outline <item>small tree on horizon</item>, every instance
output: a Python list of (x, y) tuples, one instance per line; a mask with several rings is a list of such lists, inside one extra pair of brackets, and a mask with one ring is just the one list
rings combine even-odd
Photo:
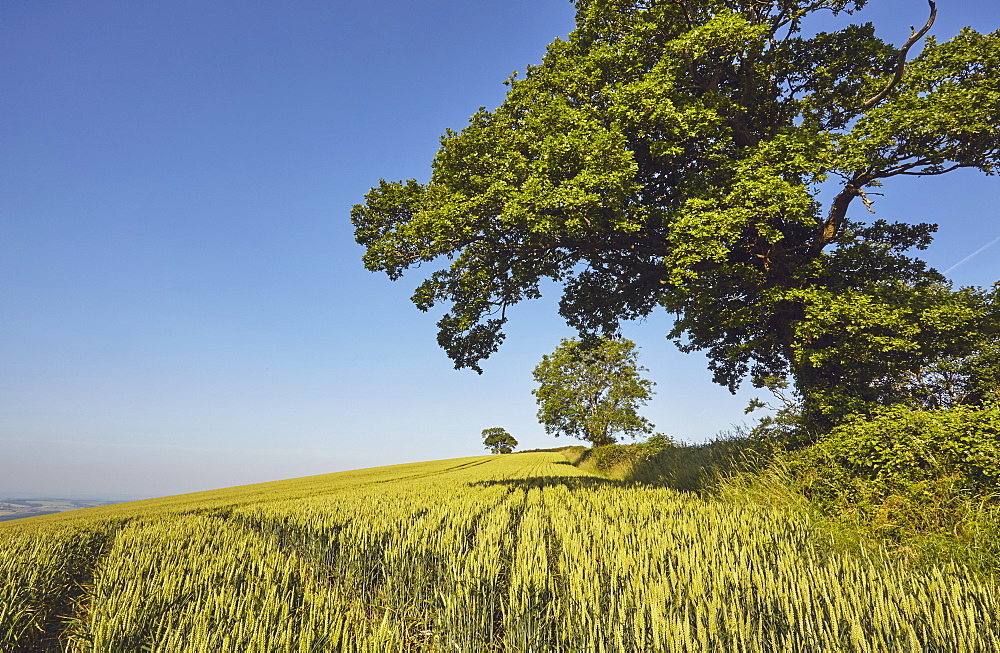
[(516, 439), (508, 432), (504, 428), (498, 427), (484, 429), (482, 432), (485, 447), (495, 454), (511, 453), (518, 443)]
[(552, 354), (544, 356), (532, 374), (539, 387), (532, 391), (540, 408), (536, 415), (548, 434), (557, 436), (566, 434), (587, 441), (596, 446), (615, 443), (618, 432), (632, 437), (653, 432), (653, 424), (637, 413), (637, 409), (650, 399), (654, 383), (639, 376), (646, 369), (638, 364), (638, 353), (634, 343), (626, 339), (601, 338), (594, 343), (585, 343), (576, 339), (564, 339)]

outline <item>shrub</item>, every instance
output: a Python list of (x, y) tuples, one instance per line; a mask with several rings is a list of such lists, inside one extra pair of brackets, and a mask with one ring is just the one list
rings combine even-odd
[(619, 475), (629, 475), (637, 465), (650, 460), (655, 456), (668, 449), (676, 447), (676, 443), (668, 436), (661, 433), (656, 433), (643, 442), (622, 445), (618, 444), (611, 444), (594, 447), (586, 452), (577, 462), (583, 464), (588, 470), (605, 474), (615, 472)]
[(960, 406), (944, 410), (913, 410), (898, 406), (889, 408), (870, 418), (854, 420), (833, 429), (812, 446), (791, 454), (786, 461), (792, 483), (823, 512), (850, 520), (880, 536), (895, 540), (936, 535), (969, 539), (969, 530), (1000, 508), (1000, 406), (992, 405), (982, 408)]
[(836, 479), (852, 478), (870, 488), (872, 492), (887, 496), (916, 484), (952, 477), (965, 492), (977, 495), (992, 492), (1000, 482), (1000, 405), (981, 408), (962, 406), (939, 411), (912, 410), (899, 406), (887, 409), (873, 418), (853, 421), (835, 428), (815, 445), (798, 454), (799, 466), (804, 469), (832, 467), (835, 471), (825, 475), (832, 488), (842, 483)]

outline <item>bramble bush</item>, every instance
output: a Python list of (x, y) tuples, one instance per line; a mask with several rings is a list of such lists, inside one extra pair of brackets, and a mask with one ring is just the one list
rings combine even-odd
[(896, 540), (937, 535), (967, 539), (976, 535), (967, 531), (984, 525), (992, 531), (1000, 510), (1000, 405), (992, 404), (982, 407), (957, 406), (946, 410), (915, 410), (896, 405), (868, 418), (851, 421), (833, 429), (815, 444), (790, 455), (786, 461), (792, 483), (822, 511), (843, 516), (881, 536)]
[[(820, 470), (824, 468), (839, 469), (868, 488), (873, 495), (887, 496), (914, 484), (947, 477), (954, 478), (963, 491), (974, 495), (995, 492), (1000, 482), (1000, 404), (981, 408), (960, 406), (944, 410), (911, 410), (901, 406), (891, 407), (868, 419), (859, 419), (834, 428), (815, 445), (804, 450), (797, 456), (798, 466)], [(833, 476), (824, 479), (832, 490), (836, 487)], [(815, 490), (822, 493), (824, 485), (817, 483)]]

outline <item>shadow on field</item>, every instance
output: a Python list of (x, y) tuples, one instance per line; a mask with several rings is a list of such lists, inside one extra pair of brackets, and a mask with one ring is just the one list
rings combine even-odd
[[(511, 478), (472, 482), (467, 485), (474, 487), (482, 487), (501, 486), (513, 488), (531, 489), (536, 488), (550, 488), (560, 486), (564, 486), (571, 489), (607, 487), (617, 487), (633, 485), (635, 482), (594, 476), (546, 476), (541, 477)], [(568, 462), (559, 464), (572, 464)]]

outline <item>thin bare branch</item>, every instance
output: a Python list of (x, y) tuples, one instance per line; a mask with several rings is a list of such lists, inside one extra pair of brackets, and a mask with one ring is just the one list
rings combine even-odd
[(942, 169), (938, 171), (927, 171), (913, 172), (905, 171), (898, 174), (902, 174), (916, 176), (932, 176), (946, 173), (964, 167), (972, 167), (971, 164), (955, 164), (947, 168)]
[(865, 102), (860, 107), (860, 111), (866, 111), (874, 107), (886, 97), (897, 86), (903, 75), (908, 51), (930, 28), (933, 24), (935, 20), (937, 11), (935, 0), (928, 0), (931, 11), (928, 19), (924, 26), (917, 32), (911, 25), (911, 35), (900, 51), (894, 75), (888, 84), (877, 94)]

